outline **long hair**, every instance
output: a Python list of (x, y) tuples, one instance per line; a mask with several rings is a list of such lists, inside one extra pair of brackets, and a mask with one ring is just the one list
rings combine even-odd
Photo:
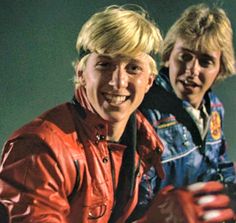
[(213, 50), (221, 50), (221, 68), (217, 79), (222, 79), (235, 73), (235, 60), (233, 44), (233, 33), (231, 23), (224, 10), (215, 6), (211, 8), (204, 4), (198, 4), (188, 7), (183, 13), (177, 21), (172, 25), (167, 34), (164, 40), (161, 52), (161, 57), (162, 65), (169, 60), (170, 55), (175, 43), (178, 38), (184, 40), (189, 47), (194, 50), (206, 51)]

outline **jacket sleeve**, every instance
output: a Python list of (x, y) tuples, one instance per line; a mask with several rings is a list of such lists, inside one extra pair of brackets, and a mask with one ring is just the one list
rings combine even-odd
[(236, 174), (234, 166), (234, 163), (229, 160), (228, 153), (227, 144), (224, 133), (224, 107), (222, 106), (219, 111), (221, 122), (221, 141), (220, 153), (218, 159), (218, 168), (220, 180), (224, 183), (235, 183), (236, 185)]
[(17, 222), (26, 223), (30, 222), (39, 223), (67, 223), (66, 216), (69, 211), (69, 205), (67, 199), (68, 192), (66, 192), (65, 181), (61, 167), (52, 151), (42, 140), (36, 137), (28, 137), (18, 138), (12, 141), (7, 142), (3, 151), (0, 169), (0, 199), (8, 207), (12, 223)]
[(230, 161), (229, 156), (228, 158), (226, 143), (224, 138), (222, 141), (221, 150), (221, 154), (218, 159), (218, 169), (219, 177), (222, 182), (227, 184), (228, 183), (235, 183), (236, 185), (236, 175), (235, 170), (234, 163)]

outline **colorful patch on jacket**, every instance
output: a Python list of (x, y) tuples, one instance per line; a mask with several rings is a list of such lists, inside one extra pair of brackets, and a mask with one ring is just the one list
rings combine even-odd
[(212, 138), (216, 140), (220, 139), (221, 135), (221, 119), (219, 113), (217, 111), (213, 111), (212, 114), (210, 125), (210, 129)]
[(167, 128), (169, 127), (177, 124), (177, 122), (174, 116), (169, 116), (171, 117), (164, 118), (160, 120), (156, 121), (155, 120), (154, 126), (158, 127), (159, 129), (163, 128)]

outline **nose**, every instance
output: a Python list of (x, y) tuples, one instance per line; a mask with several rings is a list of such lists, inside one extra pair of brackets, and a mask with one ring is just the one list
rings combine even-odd
[(128, 85), (128, 75), (125, 68), (121, 66), (119, 66), (117, 65), (112, 74), (112, 77), (109, 83), (109, 85), (113, 86), (116, 89), (126, 88)]
[(190, 75), (194, 77), (194, 76), (198, 76), (200, 72), (201, 68), (201, 66), (200, 66), (198, 58), (194, 58), (190, 61), (189, 61), (186, 67), (188, 72), (190, 72)]

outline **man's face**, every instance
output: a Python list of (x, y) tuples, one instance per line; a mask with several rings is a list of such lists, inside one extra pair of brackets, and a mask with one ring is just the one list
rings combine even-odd
[(142, 53), (138, 54), (135, 58), (126, 58), (118, 56), (116, 57), (111, 57), (108, 55), (99, 55), (93, 52), (89, 57), (86, 63), (86, 66), (82, 74), (85, 81), (85, 87), (88, 99), (95, 110), (104, 120), (111, 122), (118, 122), (123, 120), (127, 121), (132, 112), (139, 106), (145, 94), (153, 83), (153, 75), (150, 75), (150, 63), (151, 59), (149, 55)]
[(218, 75), (220, 71), (220, 65), (221, 51), (210, 51), (206, 52), (196, 51), (191, 50), (185, 42), (178, 38), (170, 55), (169, 61), (167, 61), (165, 65), (169, 67), (170, 81), (173, 88), (178, 98), (189, 101), (189, 102), (193, 107), (198, 108), (201, 103), (204, 96), (207, 90), (212, 86)]

